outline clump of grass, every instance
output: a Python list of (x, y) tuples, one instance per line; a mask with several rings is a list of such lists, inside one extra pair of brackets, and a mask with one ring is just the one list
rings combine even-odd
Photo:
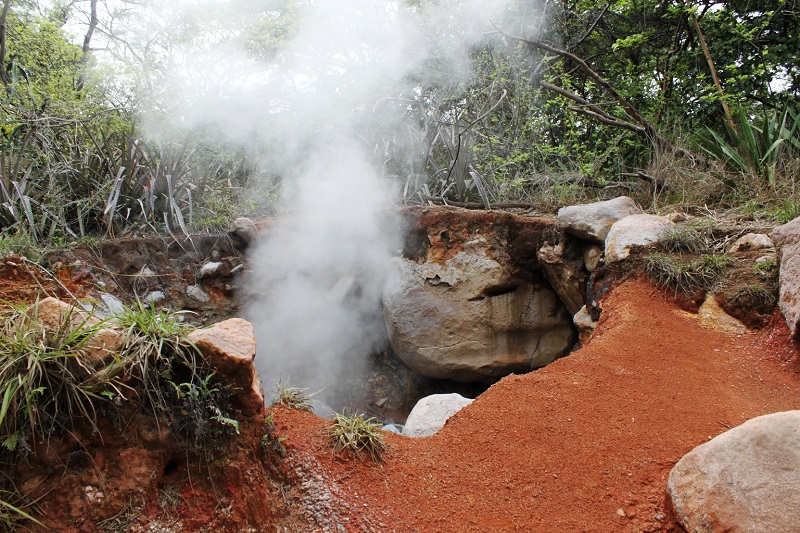
[(313, 412), (313, 407), (311, 403), (311, 395), (305, 393), (309, 390), (305, 388), (290, 387), (278, 382), (276, 395), (273, 401), (273, 405), (278, 404), (294, 410), (310, 412)]
[(14, 307), (0, 319), (0, 442), (7, 451), (25, 453), (31, 450), (31, 441), (47, 439), (54, 434), (72, 431), (79, 420), (96, 427), (95, 402), (104, 400), (104, 395), (121, 386), (114, 373), (95, 373), (82, 356), (87, 342), (102, 326), (98, 323), (93, 324), (86, 320), (75, 325), (70, 316), (63, 316), (56, 328), (46, 328), (39, 320), (39, 302), (29, 307)]
[(667, 231), (660, 242), (661, 247), (670, 253), (682, 253), (699, 254), (708, 250), (708, 242), (704, 235), (693, 228), (685, 228), (677, 227)]
[(386, 450), (380, 425), (375, 422), (373, 418), (367, 418), (362, 414), (347, 414), (335, 413), (333, 417), (333, 423), (329, 429), (328, 434), (336, 451), (345, 451), (357, 457), (361, 458), (368, 456), (375, 461), (380, 461)]
[(141, 390), (137, 392), (142, 401), (142, 407), (151, 410), (155, 416), (166, 420), (175, 434), (183, 438), (185, 444), (190, 451), (205, 452), (222, 444), (234, 433), (239, 433), (239, 423), (228, 413), (229, 395), (227, 388), (214, 381), (214, 374), (208, 363), (196, 347), (187, 340), (187, 335), (194, 329), (183, 321), (181, 313), (158, 309), (138, 301), (115, 318), (119, 325), (125, 330), (126, 340), (118, 363), (123, 367), (127, 376), (137, 379)]
[(677, 292), (691, 293), (699, 289), (708, 290), (712, 288), (735, 262), (732, 258), (725, 254), (709, 255), (703, 255), (694, 259), (686, 260), (672, 256), (660, 254), (651, 254), (645, 258), (645, 267), (648, 274), (662, 287), (673, 289)]
[(756, 262), (753, 267), (755, 275), (756, 275), (762, 278), (767, 279), (774, 277), (777, 273), (777, 264), (775, 258), (769, 258), (761, 262)]

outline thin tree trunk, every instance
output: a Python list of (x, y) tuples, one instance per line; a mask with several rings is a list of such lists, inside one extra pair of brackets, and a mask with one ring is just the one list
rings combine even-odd
[(97, 7), (97, 0), (91, 0), (90, 11), (90, 20), (88, 29), (83, 42), (82, 51), (82, 55), (80, 63), (81, 68), (76, 86), (77, 91), (82, 91), (85, 83), (85, 72), (88, 66), (88, 60), (91, 53), (91, 49), (90, 45), (93, 34), (98, 24)]
[(10, 77), (5, 65), (7, 52), (7, 23), (8, 13), (10, 8), (11, 0), (4, 0), (2, 11), (0, 14), (0, 81), (7, 87), (11, 82)]
[(712, 57), (705, 38), (700, 26), (697, 18), (693, 12), (689, 14), (692, 22), (711, 72), (713, 80), (720, 97), (726, 119), (734, 132), (738, 132), (729, 108), (725, 94), (723, 89)]

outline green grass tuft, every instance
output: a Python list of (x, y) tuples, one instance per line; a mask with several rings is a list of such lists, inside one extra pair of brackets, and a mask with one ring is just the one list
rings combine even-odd
[(313, 412), (313, 407), (311, 403), (311, 395), (305, 393), (309, 390), (305, 388), (290, 387), (278, 382), (276, 395), (273, 400), (273, 405), (277, 404), (282, 405), (290, 409), (309, 412)]
[(724, 254), (714, 255), (704, 255), (690, 260), (686, 260), (672, 256), (660, 254), (651, 254), (645, 258), (645, 267), (648, 274), (662, 287), (672, 289), (678, 292), (691, 293), (699, 289), (710, 290), (735, 263), (734, 259)]
[(386, 450), (383, 434), (379, 426), (372, 417), (367, 419), (363, 414), (345, 414), (335, 413), (333, 417), (333, 423), (329, 429), (328, 434), (336, 451), (346, 451), (360, 458), (368, 456), (375, 461), (380, 461)]

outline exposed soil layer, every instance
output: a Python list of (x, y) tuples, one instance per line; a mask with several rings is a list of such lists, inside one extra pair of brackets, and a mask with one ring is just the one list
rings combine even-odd
[[(299, 461), (313, 469), (305, 475), (335, 485), (334, 497), (326, 499), (325, 522), (309, 522), (307, 530), (344, 528), (348, 531), (570, 531), (676, 531), (665, 501), (666, 478), (675, 461), (694, 447), (748, 419), (768, 413), (800, 408), (800, 364), (794, 347), (789, 344), (781, 320), (767, 333), (733, 336), (702, 328), (695, 318), (677, 308), (661, 292), (636, 279), (615, 288), (603, 305), (603, 317), (591, 343), (575, 353), (531, 374), (506, 377), (451, 419), (439, 434), (418, 441), (387, 434), (389, 452), (386, 462), (378, 466), (332, 455), (323, 437), (325, 422), (309, 414), (277, 411), (278, 434), (284, 436), (290, 461)], [(314, 504), (313, 496), (298, 497), (299, 508)]]

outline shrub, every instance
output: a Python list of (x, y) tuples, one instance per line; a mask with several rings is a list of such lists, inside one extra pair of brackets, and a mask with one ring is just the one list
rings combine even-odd
[(386, 449), (382, 432), (379, 425), (371, 418), (367, 419), (363, 414), (346, 414), (334, 413), (333, 422), (328, 433), (334, 447), (338, 451), (346, 451), (360, 458), (368, 456), (375, 461), (380, 461)]

